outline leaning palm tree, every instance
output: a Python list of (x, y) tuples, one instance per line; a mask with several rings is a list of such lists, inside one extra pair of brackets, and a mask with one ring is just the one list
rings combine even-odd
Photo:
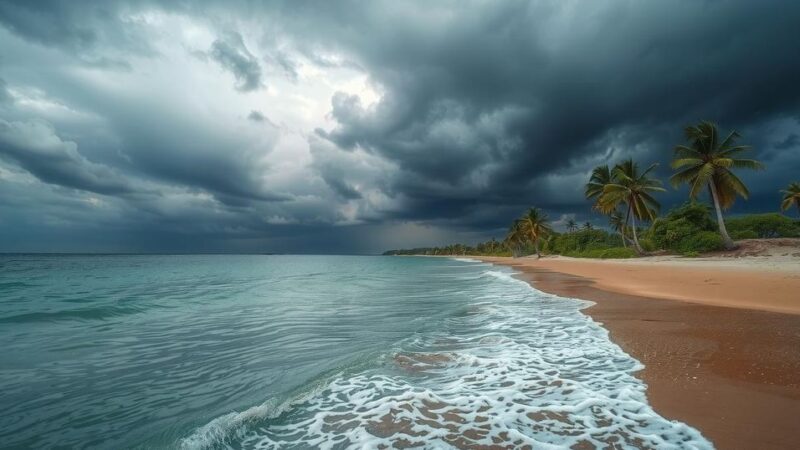
[(609, 216), (609, 223), (611, 227), (615, 232), (619, 233), (622, 239), (623, 246), (627, 248), (627, 241), (625, 233), (626, 221), (621, 212), (615, 209)]
[(800, 182), (793, 182), (788, 185), (786, 190), (780, 191), (784, 194), (781, 205), (781, 210), (783, 211), (787, 210), (794, 205), (798, 209), (798, 213), (800, 213)]
[(589, 182), (585, 186), (585, 198), (595, 200), (593, 208), (605, 213), (610, 212), (602, 208), (600, 201), (599, 200), (602, 195), (606, 185), (612, 182), (612, 173), (608, 166), (609, 165), (602, 165), (594, 168), (591, 174)]
[(653, 164), (639, 174), (638, 165), (630, 159), (615, 166), (612, 175), (613, 181), (605, 186), (603, 193), (599, 200), (600, 207), (607, 211), (613, 211), (623, 202), (627, 207), (627, 214), (630, 218), (632, 223), (631, 227), (634, 247), (638, 253), (643, 254), (644, 252), (638, 240), (636, 225), (636, 219), (652, 221), (656, 216), (661, 205), (652, 197), (651, 192), (661, 192), (665, 191), (661, 186), (661, 181), (647, 176), (658, 164)]
[(516, 257), (519, 253), (519, 249), (526, 239), (519, 221), (514, 221), (511, 226), (504, 240), (504, 244), (511, 250), (512, 256)]
[(540, 239), (551, 234), (553, 230), (549, 224), (547, 215), (538, 208), (530, 208), (521, 218), (516, 221), (517, 225), (524, 237), (534, 243), (535, 250), (538, 258), (541, 257), (539, 246)]
[(574, 232), (576, 231), (578, 227), (576, 221), (573, 219), (568, 219), (566, 223), (566, 228), (568, 232)]
[(748, 150), (749, 146), (733, 145), (740, 136), (736, 131), (732, 131), (725, 139), (720, 142), (717, 127), (714, 123), (704, 121), (694, 126), (690, 126), (685, 129), (685, 135), (690, 144), (676, 146), (674, 150), (675, 157), (672, 163), (672, 168), (681, 170), (669, 179), (675, 187), (686, 182), (689, 186), (689, 195), (693, 200), (707, 186), (715, 208), (719, 229), (727, 249), (732, 249), (736, 247), (725, 226), (722, 211), (732, 206), (737, 195), (747, 199), (750, 193), (745, 185), (731, 170), (735, 168), (750, 169), (760, 169), (764, 166), (758, 161), (751, 159), (741, 159), (736, 157), (742, 152)]

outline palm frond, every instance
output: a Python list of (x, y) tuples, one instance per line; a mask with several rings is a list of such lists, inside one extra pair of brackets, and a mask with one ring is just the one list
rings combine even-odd
[(718, 181), (717, 186), (724, 190), (732, 191), (746, 199), (749, 197), (749, 191), (742, 181), (734, 174), (728, 170), (717, 170), (715, 177)]
[(696, 198), (702, 188), (708, 184), (711, 181), (714, 174), (714, 167), (711, 163), (707, 163), (700, 167), (700, 168), (695, 179), (690, 181), (690, 189), (689, 193), (691, 198)]
[(696, 178), (698, 174), (702, 169), (703, 165), (696, 165), (698, 166), (693, 166), (675, 174), (670, 177), (670, 183), (675, 187), (683, 183), (689, 183)]
[(693, 148), (683, 145), (679, 145), (674, 148), (674, 153), (675, 157), (682, 158), (702, 158), (703, 154), (697, 150)]
[(734, 168), (742, 168), (756, 170), (760, 170), (765, 168), (764, 164), (756, 160), (750, 159), (732, 159), (732, 164), (730, 165)]
[(698, 158), (690, 158), (680, 158), (674, 159), (671, 163), (671, 167), (674, 169), (683, 168), (681, 167), (688, 166), (699, 165), (704, 163), (702, 159)]
[(723, 150), (725, 149), (737, 139), (741, 136), (740, 135), (737, 131), (733, 130), (723, 141), (719, 146), (720, 149)]
[(740, 145), (742, 146), (737, 146), (724, 149), (720, 149), (717, 153), (721, 156), (730, 157), (734, 155), (751, 149), (751, 147), (746, 145)]

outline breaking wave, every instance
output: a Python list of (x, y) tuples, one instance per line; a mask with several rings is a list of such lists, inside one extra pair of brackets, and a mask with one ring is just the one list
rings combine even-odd
[(308, 391), (278, 403), (269, 403), (218, 417), (179, 442), (186, 449), (219, 448), (289, 449), (314, 447), (323, 449), (416, 447), (431, 448), (481, 448), (494, 445), (504, 448), (571, 448), (706, 449), (713, 447), (698, 431), (685, 424), (660, 417), (647, 403), (644, 383), (632, 374), (644, 367), (609, 340), (607, 331), (579, 311), (587, 302), (543, 294), (512, 276), (512, 272), (486, 266), (484, 287), (465, 291), (467, 308), (464, 314), (445, 318), (437, 329), (403, 340), (370, 365), (336, 373)]

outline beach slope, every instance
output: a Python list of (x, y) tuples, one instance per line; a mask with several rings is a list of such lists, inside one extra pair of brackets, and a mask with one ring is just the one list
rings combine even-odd
[(688, 423), (698, 428), (720, 449), (779, 449), (796, 447), (800, 437), (797, 419), (800, 414), (800, 255), (776, 246), (755, 256), (731, 255), (692, 259), (669, 257), (656, 257), (606, 261), (565, 258), (480, 258), (484, 261), (511, 266), (538, 289), (562, 296), (590, 300), (597, 303), (584, 311), (608, 329), (612, 340), (647, 367), (638, 374), (648, 385), (648, 396), (654, 408), (666, 417)]

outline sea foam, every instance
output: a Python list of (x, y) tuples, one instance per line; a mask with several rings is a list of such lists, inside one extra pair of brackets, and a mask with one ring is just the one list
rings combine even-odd
[(599, 448), (708, 449), (713, 447), (698, 431), (685, 424), (663, 418), (647, 404), (645, 384), (632, 374), (644, 367), (609, 340), (607, 331), (579, 311), (586, 303), (545, 294), (514, 278), (510, 270), (481, 269), (488, 282), (480, 289), (463, 292), (469, 306), (463, 315), (446, 319), (437, 332), (421, 334), (399, 343), (383, 363), (354, 374), (334, 376), (314, 392), (287, 401), (279, 407), (265, 406), (220, 417), (182, 441), (184, 448), (226, 447), (272, 449), (299, 448), (383, 448), (411, 446), (426, 448), (473, 448), (492, 445), (534, 449)]
[(450, 258), (456, 261), (472, 263), (481, 263), (481, 261), (476, 259), (460, 257), (452, 257)]

